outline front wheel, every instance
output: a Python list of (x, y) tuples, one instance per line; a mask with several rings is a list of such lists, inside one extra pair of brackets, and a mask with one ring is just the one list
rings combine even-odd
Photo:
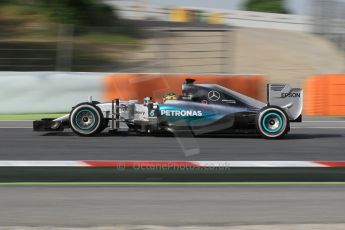
[(80, 136), (93, 136), (99, 134), (104, 128), (104, 119), (103, 115), (101, 111), (98, 107), (93, 104), (89, 103), (83, 103), (78, 105), (74, 108), (70, 114), (70, 126), (74, 133), (75, 133)]
[(265, 107), (258, 113), (256, 121), (258, 131), (264, 138), (271, 139), (276, 139), (281, 138), (286, 135), (289, 130), (289, 121), (285, 112), (278, 107)]

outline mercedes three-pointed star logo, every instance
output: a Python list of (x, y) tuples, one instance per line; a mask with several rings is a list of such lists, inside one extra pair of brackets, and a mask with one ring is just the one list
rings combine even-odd
[(210, 92), (209, 90), (208, 97), (211, 101), (218, 101), (220, 98), (221, 97), (219, 92), (214, 90), (211, 90)]

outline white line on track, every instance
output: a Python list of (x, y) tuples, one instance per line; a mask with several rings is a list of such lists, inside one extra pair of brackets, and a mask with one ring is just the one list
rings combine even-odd
[(290, 127), (293, 129), (345, 129), (345, 127)]
[(34, 127), (0, 127), (0, 129), (31, 129)]
[(345, 119), (344, 121), (342, 120), (340, 121), (302, 121), (302, 123), (345, 123)]
[(0, 122), (32, 122), (35, 120), (0, 120)]

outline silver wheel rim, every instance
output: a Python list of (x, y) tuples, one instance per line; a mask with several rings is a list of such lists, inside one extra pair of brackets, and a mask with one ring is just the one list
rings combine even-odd
[(70, 124), (73, 131), (79, 134), (90, 135), (92, 135), (100, 126), (101, 119), (101, 115), (94, 106), (90, 105), (80, 105), (79, 107), (75, 108), (72, 112), (70, 116), (71, 118)]
[[(258, 124), (260, 130), (265, 136), (273, 138), (281, 135), (285, 132), (287, 125), (287, 120), (286, 115), (279, 110), (279, 109), (274, 108), (270, 108), (261, 112), (259, 116)], [(270, 113), (271, 112), (275, 113), (278, 112), (282, 120), (279, 120), (279, 118), (275, 116), (268, 116), (266, 119), (265, 123), (261, 122), (263, 121), (263, 117)]]
[(89, 110), (81, 110), (77, 113), (76, 117), (75, 122), (76, 120), (76, 124), (78, 127), (79, 128), (83, 130), (89, 130), (93, 128), (95, 124), (96, 120), (96, 118), (93, 112)]

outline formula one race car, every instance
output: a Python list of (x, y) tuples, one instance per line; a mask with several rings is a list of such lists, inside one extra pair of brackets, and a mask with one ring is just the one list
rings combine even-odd
[(290, 122), (302, 122), (303, 90), (298, 88), (291, 88), (287, 85), (279, 84), (267, 84), (267, 104), (216, 84), (194, 84), (194, 79), (187, 79), (182, 86), (182, 96), (176, 97), (169, 95), (163, 103), (152, 102), (146, 98), (145, 103), (138, 103), (138, 100), (123, 101), (118, 99), (105, 103), (92, 101), (81, 103), (73, 107), (70, 113), (62, 117), (54, 119), (43, 119), (33, 123), (34, 131), (62, 131), (66, 128), (71, 128), (73, 132), (81, 136), (92, 136), (100, 133), (109, 127), (108, 131), (115, 132), (120, 130), (120, 123), (125, 124), (126, 131), (150, 134), (157, 133), (169, 133), (190, 132), (194, 135), (228, 133), (258, 133), (268, 139), (281, 138), (290, 131)]

